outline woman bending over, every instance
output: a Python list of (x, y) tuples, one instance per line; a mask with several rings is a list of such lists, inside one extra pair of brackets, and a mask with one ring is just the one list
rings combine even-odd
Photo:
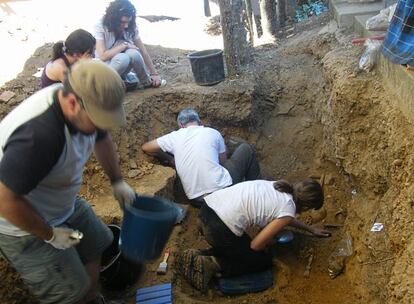
[[(322, 207), (324, 199), (323, 190), (319, 183), (311, 179), (307, 179), (299, 183), (292, 185), (283, 180), (277, 181), (256, 180), (243, 182), (227, 188), (222, 189), (204, 197), (206, 203), (202, 205), (199, 215), (202, 233), (211, 248), (203, 251), (192, 249), (187, 250), (178, 255), (178, 266), (180, 271), (184, 276), (194, 287), (203, 292), (207, 291), (209, 281), (216, 275), (227, 277), (263, 271), (272, 267), (272, 256), (267, 246), (273, 244), (276, 235), (288, 226), (300, 228), (320, 237), (331, 236), (328, 231), (307, 225), (295, 219), (296, 214), (309, 209), (318, 209)], [(247, 232), (256, 227), (262, 228), (260, 232), (252, 239)]]

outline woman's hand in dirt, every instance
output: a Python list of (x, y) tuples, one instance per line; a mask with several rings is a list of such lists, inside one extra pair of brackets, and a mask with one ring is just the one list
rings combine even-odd
[(311, 227), (311, 231), (310, 231), (314, 236), (321, 237), (329, 237), (331, 236), (331, 232), (325, 229), (315, 227)]
[(161, 84), (161, 80), (160, 76), (156, 74), (152, 74), (151, 77), (151, 81), (152, 87), (159, 87)]

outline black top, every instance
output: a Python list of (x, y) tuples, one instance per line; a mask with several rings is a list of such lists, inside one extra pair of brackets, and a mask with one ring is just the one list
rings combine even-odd
[[(43, 70), (40, 79), (40, 87), (43, 88), (44, 88), (53, 84), (61, 82), (60, 80), (53, 80), (49, 78), (46, 74), (46, 71), (47, 63)], [(61, 57), (60, 57), (64, 62), (67, 68), (70, 69), (70, 64), (66, 56), (64, 55)]]
[[(64, 130), (65, 124), (68, 128), (71, 134), (75, 134), (78, 132), (75, 127), (65, 120), (62, 110), (58, 101), (56, 92), (54, 96), (54, 102), (46, 111), (23, 124), (10, 135), (4, 148), (4, 152), (3, 157), (0, 162), (0, 181), (15, 193), (19, 195), (25, 195), (35, 188), (42, 179), (49, 173), (60, 157), (66, 142)], [(104, 130), (98, 130), (96, 141), (106, 138), (107, 134)]]

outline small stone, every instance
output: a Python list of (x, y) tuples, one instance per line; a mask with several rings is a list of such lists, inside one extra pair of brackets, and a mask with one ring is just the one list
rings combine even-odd
[(335, 180), (333, 176), (331, 174), (327, 174), (329, 175), (326, 175), (325, 180), (325, 184), (328, 185), (333, 185)]
[(139, 175), (140, 174), (140, 170), (134, 169), (135, 170), (130, 170), (128, 173), (128, 177), (131, 178), (133, 178)]
[(15, 93), (11, 91), (3, 91), (5, 92), (1, 93), (0, 97), (0, 101), (7, 102), (15, 96)]
[(129, 165), (131, 169), (137, 169), (138, 168), (137, 164), (134, 160), (130, 160)]
[(402, 160), (400, 159), (395, 159), (392, 164), (394, 166), (401, 166), (402, 164)]

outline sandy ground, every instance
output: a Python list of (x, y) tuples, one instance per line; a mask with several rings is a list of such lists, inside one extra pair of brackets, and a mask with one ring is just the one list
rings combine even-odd
[[(285, 178), (294, 181), (302, 177), (312, 177), (323, 181), (326, 199), (325, 208), (320, 212), (304, 214), (301, 218), (308, 223), (329, 226), (334, 236), (328, 239), (316, 239), (296, 232), (293, 244), (282, 248), (274, 247), (274, 286), (264, 292), (234, 297), (223, 297), (214, 288), (208, 296), (200, 295), (175, 273), (173, 257), (166, 277), (155, 275), (159, 260), (145, 264), (145, 271), (138, 282), (121, 293), (105, 293), (112, 303), (134, 303), (135, 288), (172, 281), (175, 303), (328, 303), (413, 303), (413, 254), (414, 242), (411, 233), (413, 226), (412, 180), (414, 147), (410, 141), (414, 129), (392, 105), (393, 97), (384, 89), (381, 79), (375, 71), (369, 74), (357, 72), (357, 64), (361, 49), (350, 46), (350, 34), (337, 30), (326, 16), (286, 30), (285, 34), (289, 39), (281, 38), (276, 45), (256, 48), (246, 73), (237, 79), (227, 80), (213, 87), (201, 87), (194, 84), (186, 55), (191, 48), (148, 46), (158, 68), (170, 83), (167, 87), (156, 90), (137, 91), (128, 94), (125, 103), (128, 119), (126, 128), (114, 134), (125, 177), (135, 170), (127, 179), (138, 192), (166, 196), (180, 203), (187, 204), (173, 170), (161, 166), (156, 160), (144, 155), (140, 149), (142, 143), (176, 128), (174, 119), (181, 108), (191, 106), (197, 108), (204, 123), (219, 129), (227, 139), (238, 138), (250, 142), (257, 150), (264, 176), (269, 179)], [(108, 223), (119, 223), (122, 217), (111, 195), (107, 181), (96, 161), (91, 160), (86, 167), (82, 195), (91, 201), (97, 213)], [(50, 44), (37, 49), (25, 64), (23, 73), (3, 86), (1, 90), (11, 90), (17, 95), (7, 103), (0, 103), (0, 117), (38, 88), (38, 79), (30, 76), (49, 59)], [(167, 246), (174, 252), (190, 247), (203, 248), (206, 244), (202, 236), (198, 235), (196, 227), (197, 209), (190, 207), (185, 223), (176, 226)], [(5, 262), (1, 261), (0, 303), (33, 303), (23, 284)], [(353, 240), (353, 255), (346, 260), (344, 272), (333, 280), (328, 275), (329, 257), (348, 232)], [(382, 232), (373, 233), (369, 230), (375, 221), (383, 222), (386, 228)], [(309, 278), (303, 274), (313, 255)]]

